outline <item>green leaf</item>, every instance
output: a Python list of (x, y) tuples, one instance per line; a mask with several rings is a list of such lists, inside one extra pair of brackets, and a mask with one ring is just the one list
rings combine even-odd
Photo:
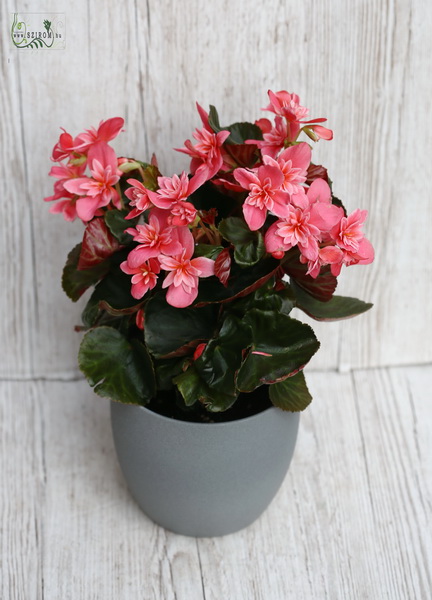
[(212, 337), (214, 331), (216, 314), (215, 309), (211, 306), (200, 308), (174, 308), (166, 302), (164, 294), (158, 294), (149, 300), (145, 310), (145, 341), (150, 351), (157, 359), (175, 352), (193, 342), (204, 341)]
[(235, 248), (234, 259), (240, 266), (251, 266), (257, 263), (265, 254), (265, 248), (263, 238), (259, 232), (251, 231), (244, 220), (238, 217), (230, 217), (221, 221), (218, 228), (220, 233), (225, 239), (233, 244)]
[(249, 354), (239, 370), (237, 381), (237, 386), (240, 391), (249, 392), (263, 383), (269, 384), (281, 381), (304, 367), (320, 346), (313, 331), (309, 326), (278, 312), (253, 309), (247, 313), (243, 321), (251, 326), (253, 342)]
[(229, 311), (242, 318), (245, 313), (250, 310), (256, 308), (264, 310), (270, 310), (283, 313), (288, 315), (295, 305), (295, 297), (289, 286), (279, 290), (274, 289), (274, 279), (270, 279), (267, 283), (248, 296), (239, 299), (230, 304)]
[(245, 326), (240, 319), (232, 315), (228, 314), (225, 319), (218, 336), (210, 340), (207, 344), (202, 354), (195, 362), (196, 371), (212, 390), (216, 390), (227, 395), (236, 395), (236, 387), (235, 383), (236, 375), (241, 365), (243, 358), (243, 352), (250, 344), (252, 340), (249, 326)]
[(105, 222), (111, 232), (122, 245), (129, 245), (133, 240), (132, 236), (128, 233), (125, 233), (125, 229), (135, 226), (138, 221), (138, 218), (131, 220), (126, 220), (125, 217), (129, 214), (127, 210), (110, 210), (105, 213)]
[(248, 122), (238, 122), (229, 126), (223, 127), (220, 125), (219, 118), (216, 108), (210, 104), (209, 117), (209, 124), (215, 133), (217, 133), (222, 130), (230, 131), (230, 135), (227, 139), (225, 143), (232, 144), (243, 144), (246, 140), (250, 139), (263, 140), (263, 135), (261, 129), (255, 124)]
[(131, 280), (130, 276), (122, 272), (118, 265), (114, 265), (106, 276), (96, 286), (94, 291), (82, 313), (82, 318), (83, 322), (86, 327), (92, 327), (96, 322), (102, 309), (99, 303), (103, 301), (119, 314), (125, 310), (137, 306), (137, 300), (133, 298), (130, 292), (131, 288)]
[(296, 297), (296, 305), (307, 314), (316, 320), (321, 321), (332, 321), (350, 318), (358, 315), (370, 309), (373, 305), (351, 297), (333, 296), (329, 301), (323, 302), (314, 298), (293, 282), (291, 283)]
[(227, 287), (223, 286), (217, 278), (212, 277), (200, 282), (196, 306), (203, 306), (207, 304), (225, 302), (248, 295), (262, 286), (272, 277), (279, 266), (279, 262), (271, 258), (260, 260), (256, 265), (249, 267), (241, 267), (233, 263)]
[(270, 385), (269, 390), (269, 395), (273, 405), (286, 411), (296, 412), (304, 410), (311, 402), (312, 398), (306, 384), (304, 373), (301, 371), (295, 375), (284, 380), (284, 381)]
[(236, 396), (227, 395), (210, 388), (201, 378), (196, 370), (193, 364), (184, 372), (177, 376), (174, 380), (187, 406), (191, 406), (197, 401), (203, 403), (207, 409), (212, 412), (219, 412), (224, 411), (231, 407), (236, 400)]
[(157, 385), (157, 390), (170, 390), (174, 388), (173, 379), (182, 372), (182, 368), (185, 361), (184, 356), (179, 358), (174, 358), (157, 360), (154, 362)]
[(100, 263), (91, 268), (83, 270), (78, 270), (77, 266), (80, 258), (82, 244), (80, 243), (72, 249), (67, 258), (67, 261), (63, 270), (62, 281), (62, 287), (69, 298), (73, 301), (77, 301), (86, 290), (91, 286), (97, 283), (106, 273), (110, 269), (110, 264), (108, 260)]
[(194, 251), (194, 257), (206, 257), (214, 260), (220, 253), (223, 249), (223, 247), (218, 245), (202, 244), (196, 244)]
[(155, 378), (150, 357), (144, 345), (138, 340), (129, 341), (118, 331), (110, 327), (98, 327), (88, 332), (83, 338), (78, 355), (79, 366), (96, 393), (112, 400), (132, 404), (146, 405), (155, 394)]
[(148, 190), (155, 191), (159, 188), (157, 179), (161, 174), (157, 166), (149, 164), (146, 167), (143, 172), (143, 184)]
[(218, 219), (223, 218), (229, 215), (233, 208), (233, 199), (220, 191), (213, 183), (207, 181), (194, 192), (189, 198), (189, 199), (197, 209), (206, 212), (210, 211), (212, 209), (216, 209), (218, 217)]

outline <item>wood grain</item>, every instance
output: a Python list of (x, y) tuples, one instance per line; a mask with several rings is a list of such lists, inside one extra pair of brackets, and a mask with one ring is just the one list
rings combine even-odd
[(429, 60), (431, 53), (432, 4), (424, 1), (394, 0), (384, 3), (367, 0), (356, 3), (269, 0), (265, 2), (189, 1), (188, 7), (165, 0), (107, 4), (99, 0), (75, 3), (73, 9), (66, 0), (35, 0), (16, 4), (9, 0), (1, 8), (2, 31), (7, 32), (12, 10), (65, 12), (67, 37), (65, 51), (26, 52), (10, 47), (7, 34), (1, 38), (0, 133), (2, 254), (0, 276), (6, 287), (2, 299), (2, 358), (0, 377), (75, 377), (79, 336), (73, 332), (83, 304), (72, 305), (60, 288), (60, 274), (68, 252), (78, 240), (82, 229), (50, 214), (41, 199), (51, 193), (49, 153), (62, 126), (74, 133), (113, 115), (126, 116), (126, 131), (116, 143), (117, 151), (147, 159), (155, 151), (166, 175), (186, 167), (186, 157), (174, 152), (199, 124), (194, 103), (217, 105), (223, 123), (260, 117), (268, 88), (296, 91), (314, 116), (327, 116), (336, 136), (332, 143), (319, 142), (315, 159), (328, 165), (336, 194), (342, 198), (350, 212), (359, 206), (371, 210), (366, 232), (376, 247), (377, 260), (372, 267), (351, 267), (341, 276), (340, 293), (375, 302), (373, 311), (355, 320), (332, 325), (319, 323), (315, 328), (324, 348), (311, 364), (316, 369), (361, 367), (425, 363), (432, 361), (432, 312), (426, 308), (432, 293), (432, 267), (427, 258), (432, 210), (427, 191), (428, 163), (432, 148)]
[(290, 470), (274, 502), (256, 523), (239, 533), (215, 539), (193, 539), (166, 532), (147, 519), (129, 495), (116, 462), (110, 428), (108, 402), (93, 395), (85, 382), (0, 382), (0, 597), (10, 600), (37, 599), (196, 600), (288, 600), (302, 598), (314, 600), (400, 600), (429, 598), (432, 588), (432, 530), (430, 519), (432, 500), (432, 406), (430, 400), (432, 366), (363, 370), (350, 374), (310, 372), (307, 379), (315, 401), (302, 416), (296, 452)]

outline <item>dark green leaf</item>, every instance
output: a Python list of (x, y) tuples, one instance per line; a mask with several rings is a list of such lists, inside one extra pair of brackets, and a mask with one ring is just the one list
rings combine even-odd
[(221, 234), (225, 239), (233, 244), (235, 248), (234, 259), (240, 266), (251, 266), (255, 264), (264, 256), (265, 250), (264, 242), (262, 236), (259, 232), (251, 231), (243, 219), (238, 217), (231, 217), (222, 220), (218, 227)]
[(129, 233), (125, 233), (125, 229), (135, 226), (138, 220), (138, 218), (131, 220), (126, 220), (125, 218), (128, 214), (128, 210), (110, 210), (105, 213), (105, 221), (110, 231), (122, 245), (127, 245), (131, 243), (133, 238)]
[(83, 338), (78, 355), (79, 366), (96, 393), (116, 401), (132, 404), (147, 404), (155, 393), (155, 379), (151, 359), (144, 345), (137, 340), (128, 341), (119, 331), (110, 327), (98, 327), (88, 332)]
[(212, 337), (214, 331), (216, 314), (215, 309), (211, 306), (200, 308), (174, 308), (166, 302), (164, 294), (158, 294), (149, 300), (145, 310), (145, 339), (150, 352), (157, 358), (171, 354), (191, 342), (196, 346), (198, 340), (205, 341)]
[(284, 381), (270, 385), (269, 390), (269, 395), (273, 405), (278, 407), (286, 411), (296, 412), (304, 410), (311, 402), (312, 398), (306, 384), (304, 373), (301, 371), (295, 375), (284, 380)]
[(226, 143), (231, 144), (243, 144), (246, 140), (250, 139), (263, 140), (263, 135), (261, 129), (255, 124), (247, 122), (238, 122), (229, 126), (223, 127), (220, 125), (219, 118), (216, 108), (211, 105), (209, 112), (209, 124), (215, 133), (217, 133), (222, 130), (230, 131), (230, 136), (227, 138)]
[(236, 395), (236, 390), (235, 381), (237, 372), (241, 365), (243, 357), (243, 351), (251, 344), (251, 334), (249, 326), (245, 326), (239, 318), (228, 314), (217, 337), (210, 340), (207, 344), (202, 354), (195, 362), (195, 366), (196, 370), (202, 379), (213, 389), (228, 395)]
[(82, 245), (79, 244), (72, 249), (68, 256), (66, 264), (63, 270), (62, 281), (62, 287), (69, 298), (73, 301), (77, 301), (84, 292), (91, 286), (98, 282), (106, 273), (109, 269), (110, 265), (108, 261), (101, 262), (93, 267), (85, 270), (77, 270), (78, 263), (81, 252)]
[(241, 318), (249, 310), (256, 308), (263, 310), (270, 310), (280, 312), (288, 315), (295, 305), (295, 297), (289, 286), (281, 290), (274, 289), (274, 279), (270, 279), (265, 285), (258, 289), (253, 293), (245, 297), (234, 301), (230, 306), (229, 310)]
[(249, 354), (239, 370), (237, 381), (238, 390), (247, 392), (251, 391), (263, 383), (274, 383), (282, 380), (304, 367), (320, 346), (312, 329), (308, 326), (282, 313), (253, 309), (246, 314), (243, 322), (251, 326), (253, 342)]
[(212, 209), (216, 209), (217, 215), (216, 221), (229, 215), (235, 205), (235, 201), (230, 197), (220, 192), (218, 188), (212, 183), (208, 181), (198, 188), (189, 198), (189, 199), (198, 210), (207, 212)]
[(307, 314), (316, 320), (323, 321), (331, 321), (351, 318), (369, 310), (373, 305), (351, 297), (333, 296), (329, 301), (325, 302), (317, 300), (303, 290), (293, 282), (292, 287), (296, 296), (296, 305)]
[(156, 360), (154, 364), (157, 384), (157, 390), (170, 390), (174, 388), (173, 379), (182, 372), (182, 368), (185, 361), (184, 356), (179, 358), (175, 358)]
[(200, 282), (198, 296), (196, 306), (203, 306), (207, 304), (225, 302), (248, 295), (266, 283), (272, 277), (279, 266), (279, 262), (271, 258), (261, 260), (256, 266), (243, 268), (233, 263), (232, 266), (228, 286), (224, 287), (218, 279), (212, 277)]
[(112, 267), (110, 272), (97, 285), (82, 314), (82, 318), (83, 322), (86, 327), (92, 327), (96, 322), (99, 316), (101, 310), (100, 303), (102, 301), (106, 302), (118, 314), (126, 309), (137, 306), (137, 300), (133, 298), (130, 292), (131, 288), (131, 280), (130, 276), (122, 272), (118, 265)]
[(193, 364), (184, 372), (177, 376), (174, 380), (187, 406), (191, 406), (197, 401), (203, 403), (209, 411), (216, 412), (224, 411), (231, 407), (236, 400), (236, 396), (227, 395), (210, 388), (200, 377)]
[(196, 244), (194, 251), (194, 257), (206, 257), (214, 260), (220, 253), (223, 249), (223, 246), (214, 245), (206, 244)]

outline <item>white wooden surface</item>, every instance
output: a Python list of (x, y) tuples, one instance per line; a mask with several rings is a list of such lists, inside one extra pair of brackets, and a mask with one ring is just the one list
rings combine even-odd
[[(366, 232), (376, 247), (377, 261), (372, 267), (354, 267), (342, 276), (339, 292), (375, 302), (374, 312), (341, 324), (321, 324), (316, 328), (324, 348), (314, 360), (312, 368), (342, 368), (424, 363), (432, 361), (432, 312), (427, 308), (432, 294), (432, 262), (428, 259), (432, 208), (429, 191), (430, 158), (432, 154), (430, 57), (432, 53), (432, 3), (422, 0), (296, 2), (292, 0), (240, 1), (227, 0), (175, 2), (164, 0), (129, 0), (122, 2), (47, 0), (6, 0), (1, 3), (0, 136), (0, 208), (1, 246), (0, 279), (3, 284), (0, 309), (4, 316), (0, 325), (1, 355), (0, 376), (16, 378), (75, 376), (79, 336), (73, 332), (83, 304), (72, 305), (60, 288), (61, 269), (70, 248), (77, 243), (82, 227), (69, 225), (49, 213), (41, 198), (51, 193), (49, 153), (62, 126), (75, 133), (110, 116), (124, 115), (127, 129), (118, 141), (117, 151), (148, 159), (155, 150), (166, 175), (187, 166), (186, 158), (170, 149), (181, 145), (199, 123), (193, 102), (217, 105), (223, 122), (261, 117), (268, 88), (296, 91), (315, 116), (327, 116), (336, 136), (333, 142), (317, 145), (317, 158), (329, 167), (337, 195), (344, 199), (349, 211), (359, 206), (371, 210)], [(9, 14), (16, 10), (24, 12), (58, 12), (66, 14), (66, 49), (54, 51), (16, 50), (9, 41)]]
[(100, 600), (202, 600), (328, 600), (429, 600), (432, 596), (432, 402), (432, 366), (359, 370), (349, 374), (310, 372), (308, 379), (315, 401), (302, 417), (296, 454), (285, 482), (269, 509), (255, 524), (237, 534), (213, 539), (188, 538), (169, 533), (148, 521), (129, 495), (116, 462), (110, 428), (108, 403), (92, 394), (85, 382), (2, 382), (0, 388), (0, 598), (7, 600)]

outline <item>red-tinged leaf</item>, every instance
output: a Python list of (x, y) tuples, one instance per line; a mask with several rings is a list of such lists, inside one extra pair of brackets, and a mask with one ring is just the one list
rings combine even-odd
[(259, 153), (257, 150), (257, 146), (252, 144), (225, 144), (224, 149), (228, 156), (228, 163), (235, 167), (240, 167), (251, 168), (255, 166), (259, 158)]
[(200, 214), (201, 220), (205, 223), (210, 225), (214, 225), (218, 213), (216, 208), (212, 207), (210, 210), (206, 211), (201, 211)]
[(316, 165), (310, 162), (307, 172), (307, 178), (306, 182), (309, 186), (315, 180), (319, 178), (324, 179), (327, 183), (331, 183), (330, 182), (328, 175), (327, 169), (321, 165)]
[(136, 313), (142, 307), (142, 301), (133, 306), (121, 309), (117, 309), (113, 307), (105, 300), (101, 300), (98, 305), (101, 310), (104, 310), (108, 313), (113, 316), (119, 316), (130, 315)]
[(274, 259), (264, 259), (258, 264), (248, 268), (242, 268), (233, 263), (229, 281), (227, 287), (222, 286), (218, 280), (214, 278), (209, 278), (200, 282), (199, 293), (195, 307), (202, 307), (211, 304), (228, 302), (248, 295), (260, 288), (275, 274), (279, 265)]
[(229, 277), (231, 269), (231, 258), (229, 248), (225, 248), (218, 256), (215, 261), (215, 274), (223, 285), (227, 287)]
[(181, 346), (176, 350), (160, 356), (159, 358), (164, 359), (169, 359), (174, 358), (181, 357), (193, 354), (193, 353), (199, 345), (206, 346), (207, 339), (204, 343), (202, 339), (196, 339), (189, 342)]
[(308, 268), (307, 264), (300, 263), (299, 257), (300, 255), (298, 250), (295, 247), (287, 256), (282, 266), (286, 274), (300, 287), (314, 298), (323, 302), (329, 301), (332, 297), (337, 286), (337, 278), (331, 274), (329, 265), (322, 267), (320, 273), (315, 279), (306, 274)]
[(84, 270), (95, 266), (107, 259), (121, 247), (117, 239), (110, 232), (103, 218), (95, 218), (87, 224), (84, 234), (80, 256), (78, 264), (78, 270)]

